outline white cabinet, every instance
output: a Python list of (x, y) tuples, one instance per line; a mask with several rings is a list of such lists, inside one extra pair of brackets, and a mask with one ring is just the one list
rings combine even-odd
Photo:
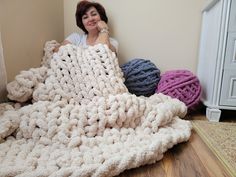
[(197, 75), (198, 76), (202, 86), (202, 94), (201, 98), (203, 102), (207, 107), (206, 116), (211, 121), (219, 121), (221, 113), (221, 109), (225, 109), (236, 110), (236, 0), (211, 0), (208, 4), (202, 11), (202, 24), (198, 66)]

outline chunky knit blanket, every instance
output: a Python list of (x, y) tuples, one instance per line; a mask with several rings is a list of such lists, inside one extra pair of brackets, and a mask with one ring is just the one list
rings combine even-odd
[(52, 49), (56, 42), (48, 42), (45, 48), (45, 56), (41, 67), (21, 72), (14, 81), (8, 84), (7, 88), (9, 93), (8, 97), (19, 102), (24, 102), (32, 98), (33, 103), (17, 109), (5, 104), (6, 109), (0, 115), (0, 176), (11, 176), (26, 177), (45, 176), (58, 177), (62, 176), (83, 177), (90, 177), (115, 176), (127, 169), (138, 167), (142, 165), (154, 163), (163, 157), (163, 153), (176, 144), (188, 140), (191, 133), (191, 126), (189, 122), (179, 118), (185, 116), (187, 110), (185, 104), (162, 94), (156, 94), (150, 97), (138, 97), (129, 93), (123, 83), (124, 79), (115, 54), (110, 51), (106, 45), (100, 44), (83, 49), (69, 44), (60, 48), (58, 53), (53, 54)]

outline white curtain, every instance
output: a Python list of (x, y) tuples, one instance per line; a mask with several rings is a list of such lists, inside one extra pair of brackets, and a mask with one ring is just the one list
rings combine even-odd
[(4, 60), (3, 51), (1, 36), (1, 31), (0, 33), (0, 103), (6, 101), (7, 96), (6, 98), (7, 93), (6, 90), (7, 78), (5, 64)]

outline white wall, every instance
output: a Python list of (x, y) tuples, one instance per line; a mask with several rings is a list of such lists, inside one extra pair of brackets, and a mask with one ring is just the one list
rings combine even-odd
[(22, 70), (27, 70), (33, 67), (39, 67), (43, 54), (43, 49), (45, 42), (53, 39), (58, 40), (63, 40), (64, 36), (64, 25), (63, 4), (63, 0), (0, 0), (0, 29), (2, 36), (2, 41), (7, 74), (8, 81), (13, 80), (16, 75)]
[[(119, 42), (119, 57), (120, 64), (122, 64), (133, 58), (143, 58), (152, 60), (162, 72), (175, 69), (188, 69), (196, 73), (198, 56), (198, 51), (201, 22), (201, 10), (206, 0), (150, 0), (146, 1), (134, 0), (118, 0), (114, 1), (108, 0), (96, 0), (99, 2), (105, 7), (109, 18), (109, 24), (112, 29), (112, 34)], [(79, 31), (75, 22), (75, 11), (78, 0), (64, 0), (64, 30), (65, 36), (75, 31)]]

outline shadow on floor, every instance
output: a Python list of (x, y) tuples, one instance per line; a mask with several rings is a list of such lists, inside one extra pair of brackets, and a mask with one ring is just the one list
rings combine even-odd
[[(201, 103), (193, 110), (189, 110), (186, 116), (186, 119), (189, 120), (209, 120), (206, 117), (206, 106)], [(220, 122), (236, 122), (236, 110), (225, 110), (221, 109), (221, 113)]]

